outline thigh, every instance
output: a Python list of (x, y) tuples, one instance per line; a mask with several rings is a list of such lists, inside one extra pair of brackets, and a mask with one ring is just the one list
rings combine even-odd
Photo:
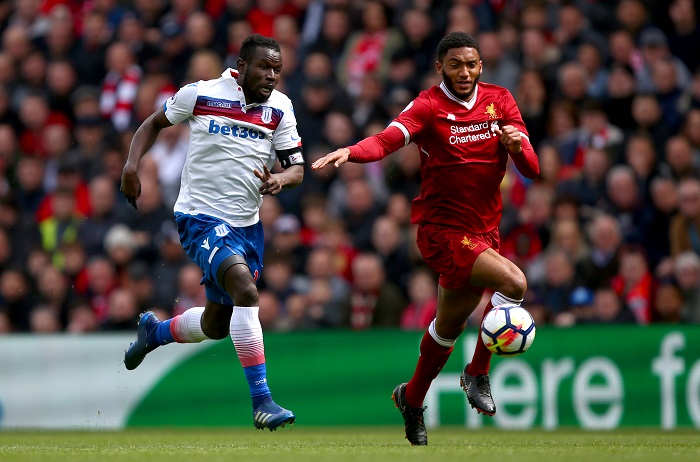
[(510, 292), (506, 287), (513, 278), (522, 274), (522, 271), (515, 264), (492, 249), (486, 249), (477, 258), (474, 263), (469, 281), (473, 285), (477, 287), (486, 287), (498, 292)]

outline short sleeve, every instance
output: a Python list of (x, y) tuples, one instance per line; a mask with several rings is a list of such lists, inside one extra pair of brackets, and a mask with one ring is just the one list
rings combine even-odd
[(172, 124), (176, 124), (192, 116), (193, 109), (195, 105), (198, 92), (198, 83), (192, 83), (183, 87), (165, 102), (164, 107), (164, 111), (167, 118)]
[(283, 115), (278, 126), (273, 135), (273, 146), (276, 151), (284, 150), (301, 147), (302, 143), (297, 128), (297, 122), (291, 101), (288, 101), (288, 107), (283, 111)]

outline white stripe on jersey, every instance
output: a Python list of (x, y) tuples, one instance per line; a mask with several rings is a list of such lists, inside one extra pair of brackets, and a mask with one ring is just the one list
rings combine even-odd
[(261, 172), (264, 164), (271, 170), (276, 160), (275, 151), (301, 146), (292, 104), (288, 97), (275, 89), (265, 103), (245, 105), (245, 97), (241, 88), (232, 76), (232, 69), (227, 69), (220, 78), (206, 81), (201, 81), (184, 86), (165, 103), (165, 115), (172, 124), (188, 119), (190, 126), (190, 137), (187, 158), (182, 172), (180, 192), (173, 211), (188, 214), (204, 214), (219, 218), (237, 227), (248, 226), (259, 222), (259, 209), (263, 199), (258, 190), (261, 182), (253, 173), (254, 168)]

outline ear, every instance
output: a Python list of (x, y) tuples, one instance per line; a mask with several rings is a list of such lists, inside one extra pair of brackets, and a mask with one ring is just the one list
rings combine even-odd
[(244, 74), (245, 68), (247, 64), (243, 59), (239, 58), (237, 60), (237, 70), (239, 71), (239, 75), (240, 75)]
[(436, 63), (435, 64), (437, 73), (441, 75), (442, 73), (442, 65), (440, 61), (436, 61)]

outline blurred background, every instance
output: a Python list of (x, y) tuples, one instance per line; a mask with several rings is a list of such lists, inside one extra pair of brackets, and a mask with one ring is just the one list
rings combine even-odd
[[(279, 89), (293, 98), (308, 167), (319, 156), (382, 130), (421, 90), (441, 81), (434, 67), (436, 42), (446, 33), (459, 30), (475, 35), (480, 42), (484, 81), (507, 87), (515, 97), (540, 160), (541, 175), (533, 181), (524, 179), (511, 165), (502, 187), (505, 209), (501, 227), (503, 254), (517, 263), (527, 275), (530, 289), (525, 303), (540, 325), (570, 326), (582, 323), (700, 323), (700, 64), (697, 2), (692, 1), (500, 0), (226, 0), (122, 1), (17, 0), (0, 2), (0, 333), (133, 330), (138, 313), (149, 307), (165, 318), (205, 303), (199, 272), (181, 250), (172, 215), (188, 141), (187, 123), (166, 129), (141, 164), (142, 195), (136, 212), (119, 193), (120, 175), (135, 128), (176, 90), (189, 82), (218, 77), (226, 66), (235, 67), (242, 39), (255, 32), (275, 37), (281, 43), (284, 68)], [(307, 172), (302, 186), (265, 199), (261, 213), (266, 235), (265, 269), (259, 282), (262, 324), (267, 331), (343, 328), (362, 330), (378, 325), (422, 330), (434, 316), (437, 279), (422, 261), (414, 243), (415, 228), (409, 224), (410, 203), (420, 189), (419, 154), (411, 144), (378, 163)], [(373, 317), (350, 316), (369, 309)]]
[[(294, 103), (308, 168), (302, 186), (264, 199), (261, 215), (266, 235), (265, 267), (259, 282), (261, 323), (267, 333), (293, 336), (308, 353), (304, 338), (327, 339), (322, 332), (338, 332), (346, 345), (381, 328), (412, 332), (400, 371), (411, 371), (420, 334), (435, 316), (437, 277), (422, 261), (414, 243), (415, 229), (409, 222), (410, 204), (420, 189), (419, 154), (415, 145), (407, 146), (380, 162), (312, 172), (308, 167), (318, 157), (382, 130), (420, 91), (441, 82), (434, 66), (436, 45), (443, 35), (459, 29), (479, 38), (484, 81), (507, 87), (516, 99), (540, 161), (541, 175), (533, 181), (522, 178), (511, 164), (503, 183), (502, 253), (525, 271), (530, 286), (524, 304), (540, 326), (562, 331), (537, 338), (543, 350), (553, 352), (569, 338), (571, 349), (599, 346), (602, 338), (610, 339), (606, 350), (627, 357), (615, 349), (645, 342), (644, 371), (656, 353), (667, 359), (684, 346), (673, 332), (698, 333), (690, 324), (700, 322), (700, 34), (697, 1), (509, 0), (137, 0), (11, 0), (0, 2), (0, 331), (2, 380), (13, 380), (8, 371), (25, 371), (14, 390), (21, 394), (31, 377), (37, 385), (56, 358), (47, 355), (52, 343), (24, 343), (32, 334), (71, 333), (106, 339), (94, 352), (110, 352), (109, 369), (114, 374), (140, 312), (152, 308), (164, 319), (205, 302), (200, 272), (181, 250), (172, 214), (188, 143), (187, 124), (166, 128), (141, 164), (142, 195), (135, 211), (118, 192), (121, 173), (135, 128), (180, 87), (195, 80), (217, 78), (226, 67), (235, 67), (242, 40), (253, 32), (275, 37), (282, 46), (283, 70), (279, 87)], [(700, 366), (688, 378), (689, 413), (678, 419), (700, 426)], [(648, 421), (676, 421), (666, 406)], [(658, 388), (649, 388), (639, 400), (659, 399)], [(631, 326), (662, 323), (668, 325), (652, 332)], [(379, 342), (357, 353), (369, 356), (382, 349)], [(46, 406), (29, 419), (35, 423), (46, 417)], [(104, 332), (125, 332), (114, 344)], [(659, 365), (654, 375), (676, 377)], [(528, 357), (540, 368), (536, 348)], [(392, 375), (384, 386), (390, 391), (397, 377)], [(13, 363), (12, 354), (30, 355)], [(638, 381), (636, 369), (624, 376)], [(33, 353), (35, 372), (27, 371)], [(614, 386), (602, 393), (616, 397)]]

